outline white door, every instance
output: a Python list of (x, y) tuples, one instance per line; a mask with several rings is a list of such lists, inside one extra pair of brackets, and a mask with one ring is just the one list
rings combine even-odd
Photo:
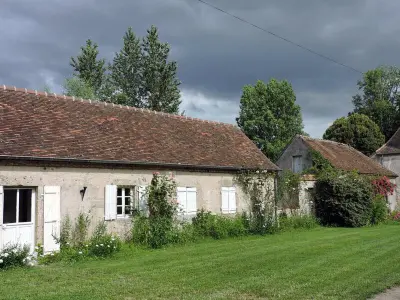
[(35, 193), (33, 189), (29, 188), (5, 188), (1, 187), (0, 194), (1, 219), (0, 220), (0, 248), (4, 248), (8, 245), (18, 244), (22, 246), (24, 245), (28, 245), (33, 253), (34, 246), (35, 226)]
[(60, 245), (56, 241), (55, 237), (58, 238), (60, 237), (60, 186), (44, 186), (44, 198), (43, 202), (44, 216), (44, 229), (43, 244), (44, 252), (48, 252), (57, 251), (60, 249)]

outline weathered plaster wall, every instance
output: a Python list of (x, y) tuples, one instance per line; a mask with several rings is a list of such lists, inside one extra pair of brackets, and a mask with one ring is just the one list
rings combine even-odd
[(292, 170), (292, 166), (293, 156), (302, 156), (302, 157), (303, 170), (310, 168), (312, 165), (312, 161), (311, 156), (309, 152), (309, 149), (305, 144), (300, 138), (297, 137), (292, 140), (291, 144), (287, 147), (278, 160), (276, 164), (283, 170)]
[[(385, 155), (383, 156), (374, 156), (373, 158), (376, 160), (385, 167), (390, 170), (399, 175), (400, 175), (400, 155)], [(388, 199), (392, 210), (397, 209), (399, 208), (400, 200), (400, 176), (395, 179), (390, 180), (397, 185), (395, 195), (389, 196)]]
[[(152, 179), (153, 170), (96, 169), (92, 168), (67, 168), (63, 167), (55, 168), (12, 166), (1, 166), (0, 171), (0, 186), (29, 186), (37, 189), (36, 214), (36, 242), (41, 242), (43, 238), (43, 189), (45, 185), (61, 186), (61, 215), (66, 217), (67, 213), (71, 218), (75, 218), (79, 213), (91, 211), (93, 218), (92, 224), (104, 219), (104, 200), (105, 186), (109, 184), (122, 185), (148, 185)], [(221, 207), (221, 187), (235, 186), (233, 174), (191, 172), (185, 171), (174, 171), (173, 174), (179, 186), (197, 187), (197, 209), (203, 208), (219, 214)], [(118, 220), (108, 222), (108, 227), (110, 231), (124, 234), (130, 227), (130, 220)], [(237, 211), (240, 212), (247, 209), (248, 202), (240, 187), (236, 185)], [(83, 201), (79, 192), (85, 185), (87, 189)], [(160, 172), (165, 175), (171, 172)]]

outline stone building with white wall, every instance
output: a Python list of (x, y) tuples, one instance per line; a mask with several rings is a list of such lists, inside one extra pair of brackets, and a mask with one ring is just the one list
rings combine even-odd
[[(355, 171), (365, 175), (370, 175), (387, 176), (393, 184), (398, 176), (394, 171), (381, 165), (374, 160), (348, 145), (328, 140), (316, 139), (298, 135), (287, 146), (278, 160), (276, 164), (283, 170), (291, 170), (296, 173), (303, 173), (303, 179), (301, 183), (299, 194), (299, 207), (301, 212), (309, 213), (312, 208), (312, 191), (316, 180), (312, 174), (307, 174), (306, 170), (312, 167), (312, 151), (316, 151), (334, 167), (340, 170), (349, 171)], [(389, 209), (393, 210), (398, 206), (397, 193), (388, 196)]]
[(278, 169), (245, 135), (242, 131), (233, 125), (196, 119), (113, 104), (8, 87), (4, 86), (0, 91), (0, 248), (9, 243), (30, 244), (32, 248), (37, 243), (43, 243), (45, 251), (52, 251), (58, 248), (52, 236), (59, 233), (61, 219), (67, 215), (72, 219), (82, 212), (91, 212), (94, 222), (105, 219), (111, 232), (122, 233), (130, 227), (132, 211), (144, 209), (143, 191), (150, 182), (154, 171), (173, 176), (177, 184), (177, 197), (184, 214), (190, 217), (201, 207), (216, 213), (235, 213), (247, 209), (246, 197), (234, 180), (236, 173), (243, 170), (266, 170), (276, 173)]

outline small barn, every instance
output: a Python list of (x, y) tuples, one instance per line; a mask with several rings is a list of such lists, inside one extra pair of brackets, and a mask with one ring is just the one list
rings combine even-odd
[[(316, 139), (304, 136), (298, 135), (287, 146), (278, 160), (277, 165), (284, 170), (291, 170), (295, 173), (299, 173), (303, 174), (299, 195), (299, 206), (301, 211), (309, 213), (312, 206), (312, 199), (311, 194), (316, 180), (312, 174), (307, 174), (306, 170), (312, 167), (312, 151), (316, 151), (329, 161), (332, 166), (338, 169), (346, 171), (353, 171), (355, 170), (361, 174), (372, 175), (387, 176), (393, 184), (398, 176), (396, 173), (384, 167), (371, 158), (367, 156), (350, 146), (345, 144), (328, 140)], [(388, 197), (389, 206), (391, 210), (395, 209), (398, 203), (396, 193)]]

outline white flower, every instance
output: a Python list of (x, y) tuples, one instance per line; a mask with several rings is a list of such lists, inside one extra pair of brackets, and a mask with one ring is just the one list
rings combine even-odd
[(24, 258), (23, 261), (24, 264), (26, 262), (26, 258)]
[(101, 244), (99, 245), (102, 247), (105, 245)]
[(96, 245), (96, 247), (99, 247), (99, 245)]
[(54, 256), (54, 253), (49, 254), (52, 256)]
[(110, 239), (113, 241), (116, 239), (114, 237)]
[(18, 251), (17, 249), (13, 249), (12, 251), (15, 255)]
[(0, 264), (4, 263), (3, 262), (2, 258), (1, 260), (0, 258)]
[(66, 245), (69, 245), (71, 243), (67, 242)]
[(32, 267), (33, 265), (34, 267), (34, 265), (31, 261), (28, 265)]
[(81, 255), (82, 253), (82, 251), (77, 252)]
[(25, 259), (26, 261), (30, 261), (30, 257), (26, 257)]
[(110, 245), (106, 246), (109, 248), (110, 248)]
[(116, 246), (114, 246), (114, 249), (116, 249)]
[(259, 170), (257, 170), (256, 172), (258, 175), (259, 171)]
[(88, 247), (88, 245), (85, 245), (85, 247)]
[(37, 246), (36, 245), (35, 250), (39, 250), (39, 247)]
[(6, 259), (9, 255), (8, 253), (4, 253), (3, 255)]

